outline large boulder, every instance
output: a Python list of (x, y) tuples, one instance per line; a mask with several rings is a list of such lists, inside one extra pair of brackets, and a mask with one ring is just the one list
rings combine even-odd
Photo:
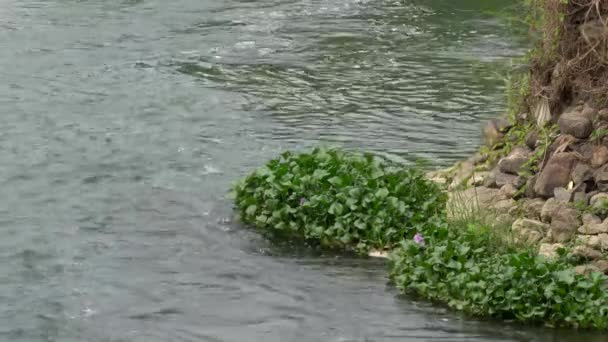
[(504, 173), (509, 174), (517, 175), (521, 171), (524, 164), (529, 160), (531, 152), (528, 148), (524, 147), (515, 147), (508, 156), (501, 159), (498, 163), (498, 167), (500, 171)]
[(584, 139), (588, 137), (591, 133), (593, 128), (593, 124), (591, 118), (590, 118), (582, 112), (576, 110), (572, 110), (566, 112), (562, 114), (558, 120), (558, 123), (561, 133), (568, 134), (573, 136), (579, 139)]
[(551, 157), (536, 181), (534, 188), (535, 193), (546, 198), (553, 197), (554, 189), (558, 187), (567, 187), (571, 177), (571, 173), (577, 161), (576, 155), (574, 153), (567, 152), (563, 153), (556, 153)]

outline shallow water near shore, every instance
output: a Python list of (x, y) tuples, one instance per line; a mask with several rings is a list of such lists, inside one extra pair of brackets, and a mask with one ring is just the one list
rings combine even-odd
[(233, 220), (231, 201), (225, 197), (232, 182), (285, 149), (304, 149), (319, 142), (372, 151), (403, 163), (422, 157), (439, 166), (465, 157), (478, 147), (481, 121), (499, 114), (504, 105), (502, 71), (510, 58), (524, 53), (526, 43), (489, 12), (503, 8), (511, 1), (321, 0), (32, 1), (0, 0), (0, 174), (0, 233), (0, 341), (342, 341), (571, 341), (580, 337), (589, 342), (606, 340), (607, 335), (546, 329), (475, 320), (410, 297), (400, 296), (388, 284), (384, 261), (322, 255), (273, 246)]

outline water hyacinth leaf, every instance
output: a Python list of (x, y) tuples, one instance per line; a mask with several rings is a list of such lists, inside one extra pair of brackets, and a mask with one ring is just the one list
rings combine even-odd
[(331, 214), (336, 215), (341, 215), (344, 210), (344, 208), (342, 204), (337, 202), (333, 202), (329, 208), (328, 212)]
[(257, 210), (257, 206), (255, 205), (251, 205), (246, 208), (245, 213), (249, 216), (254, 216)]
[(381, 188), (376, 191), (375, 196), (376, 197), (380, 199), (382, 199), (386, 198), (389, 194), (389, 190), (385, 188)]

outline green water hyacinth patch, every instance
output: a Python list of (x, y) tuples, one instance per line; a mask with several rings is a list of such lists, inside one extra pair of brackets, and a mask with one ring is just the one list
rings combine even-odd
[(405, 241), (391, 254), (391, 279), (402, 292), (418, 295), (436, 302), (444, 303), (453, 308), (476, 316), (515, 320), (526, 323), (537, 323), (555, 327), (575, 327), (579, 328), (608, 329), (608, 289), (606, 285), (607, 277), (600, 273), (581, 275), (575, 273), (564, 252), (559, 260), (551, 261), (538, 256), (534, 251), (514, 250), (498, 253), (491, 248), (490, 234), (482, 229), (461, 230), (439, 222), (435, 229), (427, 231), (433, 238), (428, 238), (424, 246), (414, 240)]
[(413, 168), (405, 168), (377, 156), (332, 149), (316, 148), (312, 152), (299, 154), (286, 152), (249, 175), (234, 187), (236, 205), (242, 221), (256, 227), (271, 237), (292, 240), (303, 240), (307, 243), (337, 250), (356, 250), (362, 254), (372, 249), (389, 249), (397, 245), (404, 238), (410, 239), (425, 226), (430, 218), (444, 217), (447, 196), (437, 185), (425, 179), (421, 172)]

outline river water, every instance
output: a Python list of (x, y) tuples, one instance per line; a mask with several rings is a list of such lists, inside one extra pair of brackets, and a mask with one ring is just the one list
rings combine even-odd
[[(488, 12), (498, 10), (511, 1), (419, 0), (96, 0), (0, 0), (0, 264), (0, 341), (109, 341), (569, 341), (584, 334), (523, 327), (502, 322), (481, 322), (409, 297), (400, 297), (388, 283), (382, 261), (308, 254), (304, 251), (280, 250), (233, 220), (231, 204), (225, 196), (232, 182), (284, 149), (304, 149), (320, 142), (373, 151), (406, 163), (420, 157), (440, 166), (466, 156), (478, 146), (480, 121), (499, 114), (504, 105), (501, 73), (511, 57), (522, 53), (525, 43)], [(586, 341), (605, 341), (606, 337), (588, 333)]]

